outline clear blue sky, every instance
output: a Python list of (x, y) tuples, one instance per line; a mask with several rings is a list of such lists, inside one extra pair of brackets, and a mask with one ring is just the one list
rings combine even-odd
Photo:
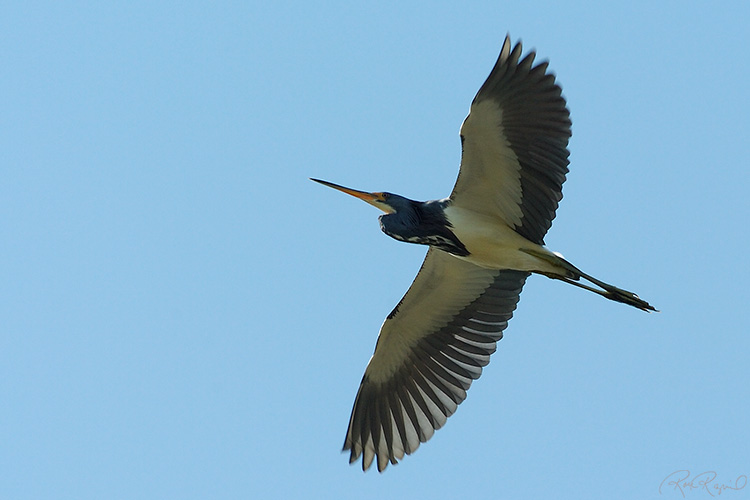
[[(370, 2), (270, 2), (6, 2), (0, 21), (0, 146), (3, 176), (0, 185), (0, 499), (407, 498), (680, 498), (677, 491), (657, 491), (661, 480), (677, 469), (714, 470), (725, 484), (750, 471), (748, 249), (750, 3), (744, 2)], [(597, 277), (634, 291), (663, 311), (650, 315), (542, 277), (529, 278), (514, 318), (488, 368), (457, 412), (430, 442), (384, 474), (349, 466), (340, 451), (354, 397), (382, 321), (412, 282), (426, 249), (397, 242), (380, 233), (374, 208), (306, 180), (312, 176), (366, 190), (389, 190), (418, 200), (445, 197), (454, 183), (460, 157), (458, 130), (507, 33), (552, 62), (572, 114), (571, 171), (547, 245)], [(750, 496), (749, 488), (721, 495), (731, 500)]]

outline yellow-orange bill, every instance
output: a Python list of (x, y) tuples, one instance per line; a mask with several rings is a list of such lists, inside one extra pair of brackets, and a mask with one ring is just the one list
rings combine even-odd
[(377, 194), (356, 190), (339, 185), (326, 181), (313, 178), (309, 178), (311, 180), (324, 185), (340, 191), (358, 198), (368, 202), (376, 201), (380, 198)]

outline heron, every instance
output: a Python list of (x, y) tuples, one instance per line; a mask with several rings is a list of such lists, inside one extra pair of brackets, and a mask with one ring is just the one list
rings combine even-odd
[(412, 453), (442, 427), (464, 399), (472, 382), (480, 377), (515, 310), (526, 279), (532, 272), (559, 280), (647, 312), (656, 309), (633, 293), (592, 277), (544, 246), (544, 238), (554, 218), (568, 170), (571, 123), (566, 101), (546, 61), (535, 64), (535, 50), (524, 55), (520, 40), (513, 47), (508, 34), (492, 71), (476, 95), (460, 130), (462, 153), (459, 174), (449, 198), (420, 202), (393, 193), (360, 191), (318, 179), (310, 179), (360, 199), (384, 212), (379, 218), (381, 230), (396, 240), (429, 246), (424, 262), (410, 288), (382, 324), (375, 348), (356, 394), (343, 448), (352, 464), (362, 457), (362, 469), (366, 471), (375, 460), (380, 472)]

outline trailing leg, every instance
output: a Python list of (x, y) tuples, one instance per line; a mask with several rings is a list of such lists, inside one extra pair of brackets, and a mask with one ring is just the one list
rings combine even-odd
[[(639, 298), (637, 294), (614, 286), (597, 279), (585, 273), (563, 258), (558, 255), (552, 254), (552, 255), (528, 249), (521, 250), (553, 264), (565, 271), (563, 274), (542, 273), (551, 278), (557, 279), (598, 294), (608, 299), (630, 305), (644, 311), (658, 311), (647, 302)], [(581, 278), (600, 288), (593, 287), (580, 282)]]

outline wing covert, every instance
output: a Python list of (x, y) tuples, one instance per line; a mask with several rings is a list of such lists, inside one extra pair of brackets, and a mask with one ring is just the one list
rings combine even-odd
[(351, 450), (350, 464), (362, 456), (363, 470), (367, 470), (376, 457), (379, 470), (413, 452), (439, 429), (465, 398), (472, 381), (480, 377), (515, 308), (528, 273), (517, 271), (500, 271), (481, 268), (431, 247), (415, 280), (399, 304), (383, 323), (374, 354), (367, 367), (355, 400), (343, 450)]

